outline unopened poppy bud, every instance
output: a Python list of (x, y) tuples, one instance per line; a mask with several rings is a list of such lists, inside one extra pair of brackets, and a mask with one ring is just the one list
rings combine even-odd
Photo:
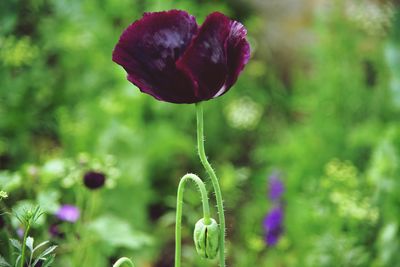
[(218, 253), (219, 245), (219, 227), (217, 223), (214, 219), (209, 219), (212, 221), (207, 226), (204, 222), (204, 219), (200, 219), (195, 225), (194, 234), (194, 241), (197, 252), (201, 257), (209, 259), (214, 259)]
[(90, 171), (86, 173), (85, 174), (83, 178), (84, 184), (88, 189), (94, 190), (102, 187), (105, 183), (105, 181), (106, 177), (104, 173), (95, 171)]

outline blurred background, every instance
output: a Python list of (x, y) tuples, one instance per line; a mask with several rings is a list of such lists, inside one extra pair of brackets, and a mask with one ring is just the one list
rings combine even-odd
[[(21, 224), (9, 212), (16, 212), (38, 204), (46, 212), (34, 226), (31, 235), (38, 241), (48, 240), (57, 245), (55, 267), (110, 266), (120, 256), (132, 257), (138, 266), (173, 267), (176, 192), (180, 177), (188, 172), (195, 172), (210, 183), (197, 157), (194, 105), (176, 105), (159, 102), (142, 93), (126, 80), (124, 70), (111, 61), (112, 50), (123, 30), (145, 12), (181, 8), (196, 16), (199, 24), (211, 12), (220, 11), (247, 26), (253, 56), (234, 87), (224, 96), (204, 104), (206, 152), (220, 179), (225, 202), (227, 222), (227, 266), (296, 266), (319, 267), (356, 266), (391, 267), (400, 266), (400, 26), (400, 2), (380, 0), (188, 0), (1, 0), (0, 5), (0, 190), (7, 192), (8, 198), (1, 199), (0, 236), (0, 253), (7, 259), (14, 257), (7, 245), (9, 236), (20, 240)], [(217, 266), (216, 261), (201, 260), (195, 253), (192, 237), (193, 226), (201, 216), (201, 203), (194, 186), (189, 186), (185, 195), (183, 241), (183, 266)], [(59, 216), (64, 204), (74, 205), (79, 212), (78, 220)], [(105, 179), (105, 186), (95, 186), (83, 178), (95, 173)], [(271, 213), (279, 207), (278, 229), (270, 223)], [(278, 180), (279, 200), (270, 194)], [(215, 219), (215, 199), (210, 195)]]

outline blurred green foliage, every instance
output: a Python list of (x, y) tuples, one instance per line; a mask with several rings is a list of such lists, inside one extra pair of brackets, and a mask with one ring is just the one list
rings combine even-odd
[[(252, 59), (237, 83), (229, 93), (205, 104), (206, 151), (220, 179), (226, 206), (228, 265), (241, 267), (256, 266), (371, 266), (375, 267), (398, 266), (400, 259), (400, 183), (400, 124), (398, 120), (400, 103), (400, 9), (395, 3), (368, 1), (368, 5), (355, 1), (337, 1), (331, 5), (319, 5), (304, 25), (293, 25), (312, 33), (306, 45), (300, 46), (291, 60), (279, 62), (262, 35), (262, 30), (272, 19), (260, 16), (263, 6), (259, 1), (223, 0), (171, 1), (153, 0), (9, 0), (0, 2), (0, 189), (9, 196), (0, 201), (2, 212), (6, 212), (40, 204), (45, 213), (32, 230), (37, 242), (48, 239), (57, 244), (55, 266), (109, 266), (119, 255), (133, 257), (138, 266), (173, 266), (175, 195), (180, 176), (192, 171), (206, 178), (196, 154), (194, 106), (163, 103), (144, 95), (125, 79), (124, 71), (111, 61), (112, 50), (124, 28), (144, 12), (176, 8), (186, 10), (202, 21), (208, 13), (217, 10), (243, 22), (247, 27), (252, 48)], [(268, 174), (277, 169), (285, 175), (285, 232), (276, 247), (265, 246), (262, 220), (271, 205), (266, 196)], [(194, 225), (201, 215), (201, 203), (193, 189), (188, 188), (184, 207), (183, 254), (184, 266), (216, 266), (216, 262), (198, 259), (191, 238)], [(48, 230), (56, 221), (55, 214), (61, 204), (75, 204), (81, 209), (82, 215), (78, 223), (58, 225), (65, 235), (53, 237)], [(0, 224), (0, 255), (9, 256), (7, 237), (18, 238), (19, 221), (6, 213), (2, 213)], [(82, 175), (92, 169), (104, 172), (107, 176), (106, 187), (91, 192), (83, 186)], [(287, 42), (297, 42), (286, 35)]]

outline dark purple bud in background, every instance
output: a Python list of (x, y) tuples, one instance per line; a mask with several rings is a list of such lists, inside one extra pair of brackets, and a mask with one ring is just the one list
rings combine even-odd
[(54, 224), (50, 225), (49, 229), (49, 233), (53, 236), (58, 236), (60, 232), (59, 229), (58, 225)]
[(53, 237), (62, 238), (66, 237), (65, 236), (65, 233), (61, 230), (59, 225), (56, 223), (52, 224), (51, 224), (48, 230), (50, 235)]
[(159, 100), (174, 103), (195, 103), (217, 97), (228, 91), (236, 81), (240, 73), (249, 60), (250, 54), (250, 46), (246, 39), (247, 32), (243, 25), (236, 21), (230, 19), (221, 13), (215, 12), (209, 15), (201, 26), (197, 25), (195, 17), (184, 11), (176, 10), (169, 11), (145, 13), (143, 17), (130, 25), (123, 33), (114, 49), (112, 59), (126, 70), (128, 80), (137, 86), (142, 92), (150, 95)]
[(93, 190), (96, 189), (103, 187), (105, 183), (105, 180), (106, 178), (104, 173), (94, 171), (90, 171), (86, 173), (85, 174), (83, 179), (86, 187)]

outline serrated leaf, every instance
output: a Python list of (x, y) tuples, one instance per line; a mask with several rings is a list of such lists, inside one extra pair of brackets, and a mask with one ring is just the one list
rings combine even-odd
[(33, 249), (33, 244), (34, 240), (33, 238), (29, 236), (30, 237), (27, 237), (26, 241), (26, 245), (30, 250), (32, 253)]
[(53, 263), (55, 256), (53, 253), (51, 256), (50, 254), (50, 257), (46, 259), (47, 260), (43, 263), (43, 267), (51, 267), (49, 266)]
[(33, 252), (37, 251), (38, 249), (45, 245), (49, 243), (49, 241), (45, 241), (41, 243), (36, 246), (33, 250)]
[(10, 241), (13, 247), (14, 246), (20, 253), (22, 249), (22, 248), (21, 244), (18, 240), (10, 238)]
[(0, 254), (0, 267), (11, 267), (11, 266)]
[(42, 265), (40, 266), (45, 267), (43, 266), (48, 266), (54, 261), (55, 255), (56, 254), (51, 254), (49, 257), (45, 258), (38, 258), (33, 262), (32, 266), (36, 266), (39, 262), (40, 261), (42, 261)]
[(53, 245), (55, 246), (52, 246), (48, 248), (37, 257), (38, 258), (40, 259), (43, 258), (53, 252), (57, 247), (57, 245)]

